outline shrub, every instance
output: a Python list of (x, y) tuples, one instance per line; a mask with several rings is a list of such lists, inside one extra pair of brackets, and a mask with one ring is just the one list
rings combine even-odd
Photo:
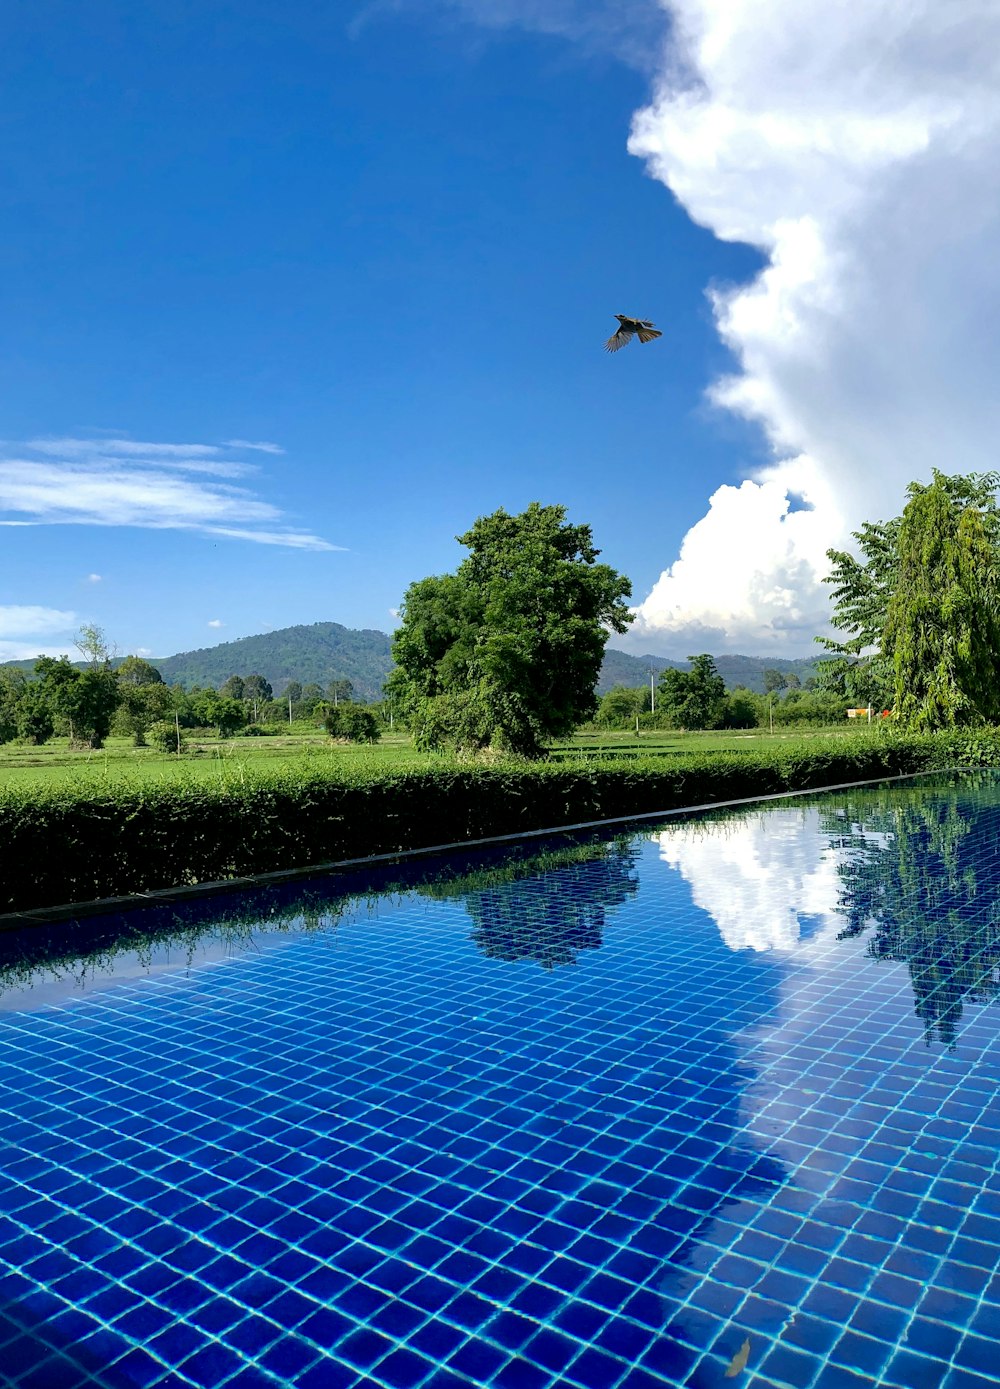
[(174, 754), (184, 751), (186, 747), (183, 737), (179, 737), (175, 722), (170, 720), (161, 720), (152, 724), (147, 731), (147, 740), (156, 748), (161, 751)]
[(373, 711), (362, 705), (351, 703), (343, 703), (328, 711), (324, 722), (327, 732), (334, 738), (359, 743), (374, 743), (380, 740), (380, 731), (378, 719)]
[(624, 762), (618, 766), (578, 764), (459, 766), (403, 771), (371, 766), (344, 770), (335, 778), (313, 771), (246, 774), (231, 782), (120, 784), (85, 791), (67, 784), (0, 791), (0, 840), (5, 846), (0, 909), (9, 911), (314, 865), (344, 859), (724, 801), (959, 765), (1000, 764), (1000, 729), (962, 735), (838, 737), (826, 743), (674, 758), (666, 765)]

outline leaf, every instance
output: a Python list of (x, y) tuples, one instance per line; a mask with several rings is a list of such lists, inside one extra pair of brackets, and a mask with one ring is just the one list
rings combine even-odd
[(724, 1374), (724, 1378), (733, 1378), (744, 1370), (748, 1362), (750, 1350), (750, 1339), (746, 1338), (738, 1351), (732, 1358)]

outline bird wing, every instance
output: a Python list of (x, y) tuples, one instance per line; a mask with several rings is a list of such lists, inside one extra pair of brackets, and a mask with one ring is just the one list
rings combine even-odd
[(625, 345), (630, 342), (634, 335), (634, 330), (623, 323), (619, 330), (609, 338), (605, 344), (605, 349), (609, 352), (615, 352)]
[(636, 330), (641, 343), (646, 343), (662, 336), (662, 332), (649, 326), (641, 326)]

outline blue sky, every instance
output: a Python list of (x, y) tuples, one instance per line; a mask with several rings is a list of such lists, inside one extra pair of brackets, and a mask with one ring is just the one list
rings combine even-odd
[[(38, 3), (9, 14), (2, 51), (4, 206), (0, 235), (4, 459), (9, 463), (3, 519), (45, 522), (1, 530), (0, 605), (44, 608), (99, 622), (119, 648), (164, 654), (290, 623), (328, 620), (387, 629), (408, 581), (453, 567), (462, 554), (454, 539), (480, 513), (542, 499), (591, 524), (606, 559), (632, 577), (638, 601), (675, 552), (714, 483), (736, 477), (759, 445), (751, 431), (704, 406), (704, 387), (726, 359), (704, 297), (709, 282), (747, 278), (759, 257), (699, 229), (625, 148), (632, 111), (648, 97), (649, 79), (602, 48), (511, 28), (484, 30), (433, 8), (362, 13), (360, 7), (230, 3)], [(170, 525), (214, 516), (187, 488), (244, 487), (281, 515), (226, 524), (295, 543), (265, 543)], [(601, 350), (618, 310), (655, 317), (665, 338), (611, 357)], [(65, 642), (22, 617), (6, 633), (21, 653)], [(124, 465), (145, 481), (133, 505), (118, 506)], [(251, 466), (233, 477), (187, 471), (190, 462)], [(151, 453), (146, 444), (217, 446), (218, 453)], [(159, 497), (164, 456), (184, 497)], [(283, 452), (221, 447), (228, 440), (271, 443)], [(78, 509), (67, 490), (84, 484), (90, 509)], [(304, 532), (338, 549), (301, 548)]]
[[(809, 654), (829, 615), (825, 552), (864, 520), (895, 514), (911, 478), (997, 465), (1000, 298), (1000, 11), (984, 0), (949, 15), (933, 0), (872, 0), (862, 8), (820, 0), (458, 0), (88, 0), (37, 0), (6, 13), (0, 46), (0, 657), (64, 649), (80, 621), (97, 621), (120, 651), (171, 652), (303, 621), (389, 628), (408, 582), (457, 564), (456, 534), (494, 508), (561, 502), (633, 584), (638, 619), (625, 645), (673, 657), (701, 650)], [(664, 338), (608, 356), (601, 350), (618, 311), (653, 317)]]

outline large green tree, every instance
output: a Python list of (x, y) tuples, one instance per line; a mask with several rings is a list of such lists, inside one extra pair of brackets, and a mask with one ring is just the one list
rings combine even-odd
[(997, 474), (945, 475), (935, 470), (930, 484), (911, 483), (903, 514), (886, 523), (867, 523), (854, 535), (861, 557), (832, 549), (833, 625), (845, 634), (843, 640), (821, 639), (837, 658), (818, 667), (825, 686), (863, 703), (888, 704), (906, 725), (926, 729), (1000, 720), (1000, 513), (996, 502)]
[(401, 624), (394, 637), (393, 652), (397, 667), (386, 688), (408, 716), (418, 742), (425, 747), (447, 744), (471, 751), (495, 749), (537, 758), (550, 738), (566, 735), (596, 710), (595, 688), (609, 632), (624, 632), (631, 618), (625, 601), (632, 591), (628, 579), (598, 560), (589, 526), (568, 524), (564, 507), (534, 503), (518, 516), (501, 509), (478, 520), (459, 540), (470, 552), (454, 574), (431, 577), (412, 584), (404, 596)]
[(705, 654), (689, 657), (690, 669), (685, 671), (668, 667), (661, 673), (657, 701), (658, 707), (674, 726), (692, 730), (717, 728), (723, 719), (726, 693), (724, 679), (719, 675), (711, 654)]

